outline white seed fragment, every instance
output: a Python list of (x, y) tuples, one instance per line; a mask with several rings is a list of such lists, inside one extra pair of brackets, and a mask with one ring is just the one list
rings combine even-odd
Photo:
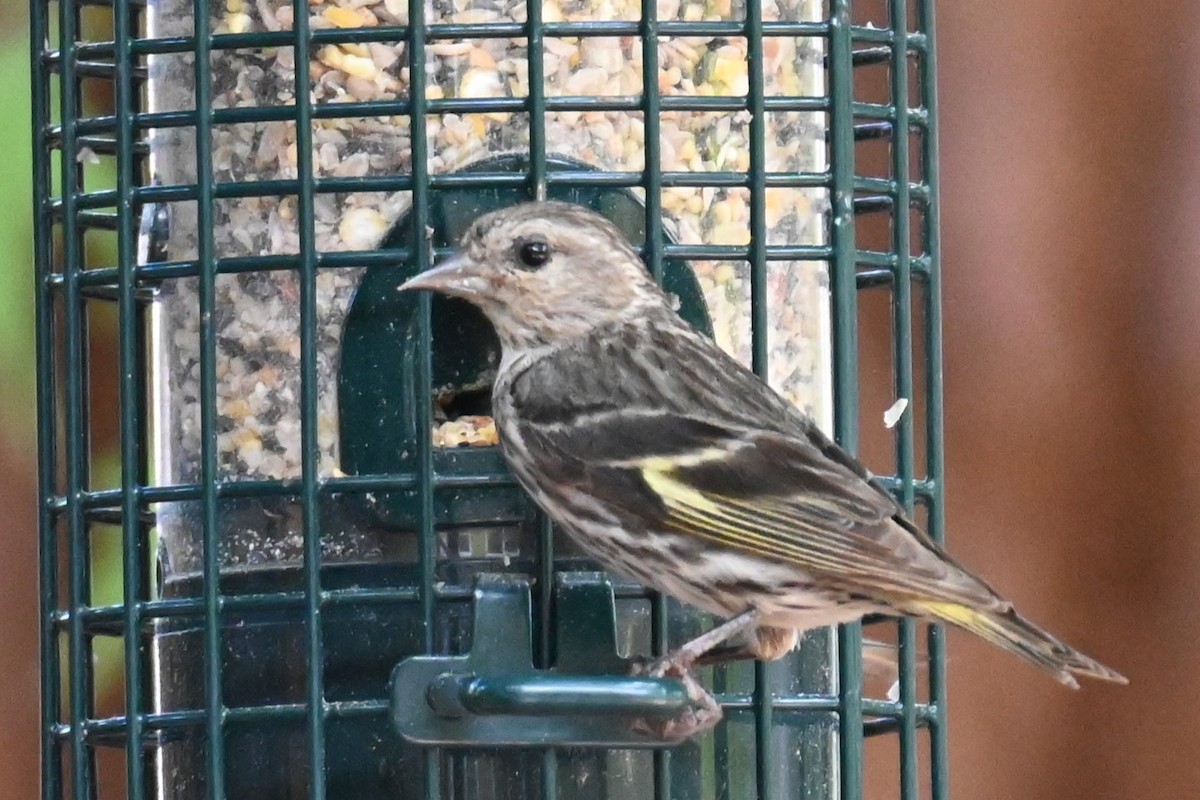
[(237, 34), (246, 33), (251, 29), (253, 22), (251, 17), (247, 14), (242, 12), (227, 14), (224, 24), (224, 28), (228, 33)]
[(458, 89), (458, 96), (465, 98), (484, 98), (501, 97), (505, 95), (504, 85), (498, 71), (475, 68), (471, 68), (464, 74)]
[(909, 404), (908, 398), (898, 398), (884, 413), (883, 418), (884, 424), (887, 429), (892, 429), (898, 424)]
[(338, 227), (338, 234), (349, 249), (362, 250), (375, 246), (386, 233), (388, 228), (388, 222), (379, 211), (373, 208), (361, 207), (351, 209), (344, 215)]

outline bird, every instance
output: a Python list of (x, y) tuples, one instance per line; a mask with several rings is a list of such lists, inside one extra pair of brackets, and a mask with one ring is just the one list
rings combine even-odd
[(484, 214), (468, 226), (451, 260), (409, 278), (400, 291), (427, 290), (473, 303), (492, 322), (502, 348), (491, 395), (502, 454), (514, 476), (545, 514), (604, 568), (728, 620), (658, 660), (658, 666), (680, 676), (699, 664), (731, 658), (778, 659), (794, 648), (802, 631), (883, 615), (951, 624), (1021, 657), (1077, 689), (1077, 676), (1124, 684), (1128, 679), (1024, 618), (991, 586), (961, 565), (915, 523), (889, 491), (863, 464), (824, 434), (813, 420), (676, 313), (674, 299), (658, 286), (633, 246), (607, 217), (579, 205), (545, 200), (517, 204)]

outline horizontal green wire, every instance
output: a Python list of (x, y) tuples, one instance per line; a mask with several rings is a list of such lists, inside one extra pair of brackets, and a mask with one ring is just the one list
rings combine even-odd
[[(412, 100), (369, 101), (326, 103), (313, 106), (312, 119), (328, 120), (383, 116), (409, 116), (412, 111)], [(642, 107), (642, 99), (635, 95), (613, 95), (609, 96), (556, 96), (543, 99), (547, 112), (639, 112)], [(495, 98), (442, 98), (429, 100), (426, 114), (461, 113), (521, 113), (528, 110), (528, 97), (499, 97)], [(734, 113), (751, 110), (745, 97), (734, 95), (672, 95), (661, 98), (662, 111), (667, 112), (685, 112)], [(244, 106), (214, 109), (212, 114), (214, 126), (293, 121), (289, 105), (273, 106)], [(137, 130), (197, 127), (197, 111), (138, 112), (132, 118), (133, 127)], [(802, 97), (772, 96), (763, 99), (764, 110), (771, 112), (823, 112), (828, 110), (828, 99), (821, 96)], [(114, 115), (81, 116), (76, 121), (77, 135), (86, 136), (114, 132), (119, 122)], [(863, 103), (858, 105), (864, 118), (882, 120), (895, 119), (885, 105)], [(52, 142), (58, 134), (59, 126), (53, 125), (38, 133)], [(912, 109), (911, 124), (918, 128), (925, 114), (921, 109)]]
[[(311, 183), (314, 194), (331, 194), (351, 192), (387, 192), (411, 190), (416, 184), (412, 174), (401, 173), (358, 178), (316, 178)], [(639, 188), (643, 179), (640, 172), (559, 170), (546, 175), (547, 186)], [(298, 195), (303, 187), (298, 179), (271, 179), (266, 180), (229, 181), (214, 183), (213, 190), (214, 199), (234, 199)], [(434, 190), (467, 189), (524, 188), (525, 177), (516, 173), (480, 173), (431, 174), (427, 185)], [(660, 179), (662, 188), (736, 188), (749, 186), (749, 175), (735, 172), (663, 172)], [(132, 197), (139, 203), (193, 202), (199, 198), (194, 184), (144, 186), (134, 189)], [(765, 172), (762, 179), (766, 188), (828, 188), (832, 177), (826, 172)], [(113, 208), (119, 199), (114, 189), (79, 193), (76, 207), (84, 210)], [(884, 195), (894, 192), (894, 187), (863, 178), (862, 190), (875, 190)], [(45, 202), (44, 208), (61, 217), (63, 205), (61, 198)]]
[[(420, 478), (414, 474), (397, 473), (376, 477), (351, 476), (327, 479), (320, 484), (319, 491), (325, 494), (347, 494), (371, 491), (412, 489), (420, 486)], [(214, 491), (217, 498), (255, 498), (299, 495), (304, 485), (297, 479), (287, 481), (269, 480), (254, 481), (220, 482), (215, 484)], [(431, 477), (434, 489), (453, 489), (515, 485), (508, 473), (486, 474), (435, 474)], [(145, 503), (174, 502), (201, 499), (206, 488), (201, 483), (142, 487), (142, 498)], [(108, 489), (97, 491), (81, 491), (76, 496), (83, 509), (119, 508), (122, 500), (121, 489)], [(928, 497), (936, 488), (935, 484), (926, 480), (914, 480), (912, 485), (917, 498)], [(45, 500), (49, 510), (57, 512), (66, 509), (69, 505), (67, 497), (56, 495)], [(893, 488), (900, 485), (895, 477), (878, 478), (885, 487)]]
[[(425, 27), (423, 35), (426, 41), (495, 38), (524, 39), (527, 33), (523, 23), (491, 22), (464, 24), (433, 24)], [(638, 37), (642, 31), (639, 21), (594, 21), (546, 22), (542, 27), (544, 37), (598, 38)], [(311, 31), (310, 40), (314, 45), (357, 43), (393, 43), (410, 39), (411, 29), (407, 26), (376, 26), (350, 29), (334, 28)], [(210, 37), (213, 52), (291, 46), (294, 42), (293, 31), (282, 30), (274, 32), (232, 33), (216, 34)], [(660, 36), (704, 36), (717, 37), (746, 36), (747, 24), (739, 21), (690, 21), (674, 20), (658, 22)], [(129, 50), (135, 56), (191, 53), (195, 48), (195, 39), (190, 36), (133, 39)], [(765, 35), (776, 37), (823, 37), (828, 35), (828, 24), (823, 22), (770, 21), (762, 23)], [(82, 43), (78, 50), (80, 59), (111, 57), (114, 47), (112, 41)], [(41, 62), (50, 67), (58, 61), (58, 51), (49, 50), (42, 57)], [(914, 39), (912, 47), (922, 47), (921, 39)]]
[[(232, 726), (276, 721), (302, 724), (306, 721), (308, 710), (304, 702), (255, 706), (228, 707), (224, 713), (225, 725)], [(203, 727), (207, 722), (207, 713), (202, 709), (149, 713), (140, 716), (144, 729), (149, 732), (178, 730)], [(391, 704), (385, 699), (349, 701), (325, 701), (321, 717), (326, 720), (367, 717), (388, 714)], [(824, 714), (837, 709), (839, 700), (835, 695), (791, 695), (773, 700), (773, 709), (784, 714)], [(83, 727), (84, 740), (90, 742), (106, 738), (113, 742), (129, 728), (126, 718), (122, 716), (88, 719)], [(899, 703), (867, 699), (863, 701), (864, 716), (882, 719), (900, 719), (904, 712)], [(750, 695), (719, 695), (715, 697), (725, 711), (735, 713), (753, 710), (757, 701)], [(929, 705), (917, 705), (914, 710), (919, 721), (926, 722), (936, 717), (936, 709)], [(65, 740), (72, 735), (71, 725), (58, 725), (53, 730), (54, 737)]]

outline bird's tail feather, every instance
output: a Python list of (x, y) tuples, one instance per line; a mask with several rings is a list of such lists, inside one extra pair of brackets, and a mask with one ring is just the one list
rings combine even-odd
[(1021, 617), (1013, 610), (1002, 612), (984, 611), (956, 603), (932, 602), (920, 603), (922, 610), (929, 615), (964, 629), (1003, 649), (1016, 654), (1055, 675), (1060, 682), (1073, 688), (1079, 688), (1074, 676), (1078, 675), (1126, 685), (1129, 681), (1122, 675), (1079, 652), (1051, 634)]

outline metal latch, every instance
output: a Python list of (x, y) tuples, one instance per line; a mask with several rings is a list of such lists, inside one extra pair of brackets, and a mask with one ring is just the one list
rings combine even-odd
[(391, 677), (391, 714), (394, 727), (410, 742), (441, 746), (528, 746), (547, 745), (640, 748), (672, 746), (682, 740), (664, 737), (662, 724), (696, 709), (682, 682), (673, 679), (630, 676), (634, 662), (618, 655), (614, 596), (611, 583), (603, 573), (560, 573), (556, 583), (556, 662), (548, 670), (533, 665), (533, 624), (530, 581), (521, 575), (486, 574), (478, 576), (474, 593), (474, 634), (470, 652), (460, 656), (413, 656), (397, 665)]

